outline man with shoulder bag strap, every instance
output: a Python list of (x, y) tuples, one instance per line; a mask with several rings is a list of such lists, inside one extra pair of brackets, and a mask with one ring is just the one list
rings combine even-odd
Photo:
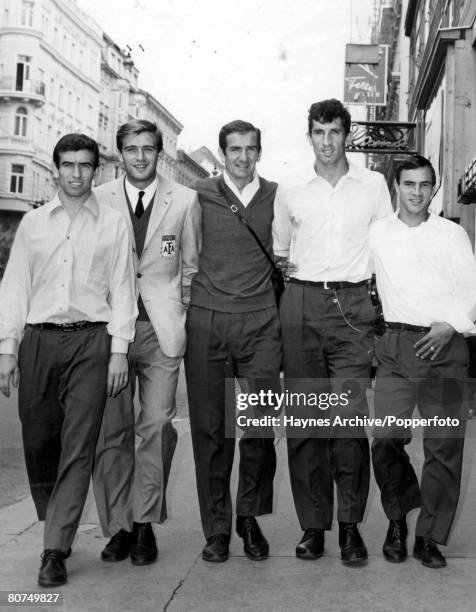
[[(191, 304), (187, 316), (187, 348), (185, 359), (191, 430), (194, 453), (199, 501), (203, 530), (207, 542), (201, 555), (205, 561), (222, 562), (228, 558), (232, 521), (230, 480), (235, 444), (234, 401), (232, 416), (226, 409), (226, 379), (238, 378), (243, 391), (278, 389), (281, 358), (280, 330), (275, 297), (271, 280), (271, 266), (255, 239), (244, 225), (243, 218), (251, 226), (267, 252), (272, 255), (271, 229), (276, 184), (257, 176), (255, 169), (261, 153), (261, 135), (259, 129), (244, 121), (234, 121), (222, 127), (219, 136), (220, 155), (225, 165), (224, 175), (200, 181), (196, 186), (202, 213), (203, 240), (198, 272), (192, 283)], [(236, 529), (239, 536), (243, 538), (245, 554), (253, 561), (268, 557), (269, 546), (254, 517), (272, 512), (273, 484), (276, 461), (272, 428), (264, 432), (259, 429), (246, 431), (240, 440), (240, 457)]]

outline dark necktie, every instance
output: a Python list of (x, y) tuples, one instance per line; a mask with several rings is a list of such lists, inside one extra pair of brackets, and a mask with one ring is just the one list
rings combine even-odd
[(136, 218), (139, 218), (143, 215), (144, 211), (144, 207), (143, 202), (142, 200), (145, 193), (144, 191), (140, 191), (139, 190), (137, 203), (135, 209), (135, 214)]

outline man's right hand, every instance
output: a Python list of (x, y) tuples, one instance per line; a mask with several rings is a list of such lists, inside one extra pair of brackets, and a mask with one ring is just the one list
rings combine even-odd
[(289, 277), (294, 275), (298, 269), (297, 265), (284, 257), (275, 257), (275, 263), (277, 267), (281, 268), (286, 281), (289, 280)]
[(10, 381), (14, 387), (18, 387), (19, 377), (19, 370), (17, 360), (14, 355), (6, 354), (0, 354), (0, 390), (6, 397), (10, 397)]

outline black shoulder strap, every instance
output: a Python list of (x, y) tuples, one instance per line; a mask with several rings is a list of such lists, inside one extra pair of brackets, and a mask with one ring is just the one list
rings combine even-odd
[(255, 232), (249, 224), (247, 220), (242, 216), (238, 209), (236, 205), (232, 203), (227, 194), (223, 184), (223, 179), (220, 177), (217, 182), (218, 188), (225, 201), (233, 214), (240, 220), (242, 224), (246, 227), (253, 237), (268, 261), (275, 272), (280, 273), (279, 269), (278, 269), (273, 260), (260, 240)]

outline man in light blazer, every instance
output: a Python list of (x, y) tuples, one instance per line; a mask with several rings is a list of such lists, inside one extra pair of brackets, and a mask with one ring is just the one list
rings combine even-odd
[[(157, 175), (156, 169), (158, 157), (163, 145), (162, 136), (156, 125), (146, 120), (136, 119), (121, 126), (115, 139), (124, 163), (125, 176), (98, 187), (95, 191), (99, 201), (123, 212), (133, 230), (134, 242), (133, 246), (139, 314), (136, 325), (136, 335), (129, 352), (130, 383), (121, 395), (107, 403), (97, 446), (94, 476), (94, 490), (103, 533), (111, 539), (100, 555), (104, 561), (120, 561), (130, 556), (133, 565), (146, 565), (155, 561), (158, 553), (152, 523), (162, 523), (167, 517), (165, 491), (178, 435), (171, 421), (176, 412), (175, 397), (180, 363), (185, 350), (185, 316), (190, 297), (191, 280), (198, 267), (200, 239), (200, 209), (195, 191)], [(135, 419), (133, 401), (137, 379), (139, 390), (139, 408)], [(140, 439), (135, 450), (135, 435)]]

